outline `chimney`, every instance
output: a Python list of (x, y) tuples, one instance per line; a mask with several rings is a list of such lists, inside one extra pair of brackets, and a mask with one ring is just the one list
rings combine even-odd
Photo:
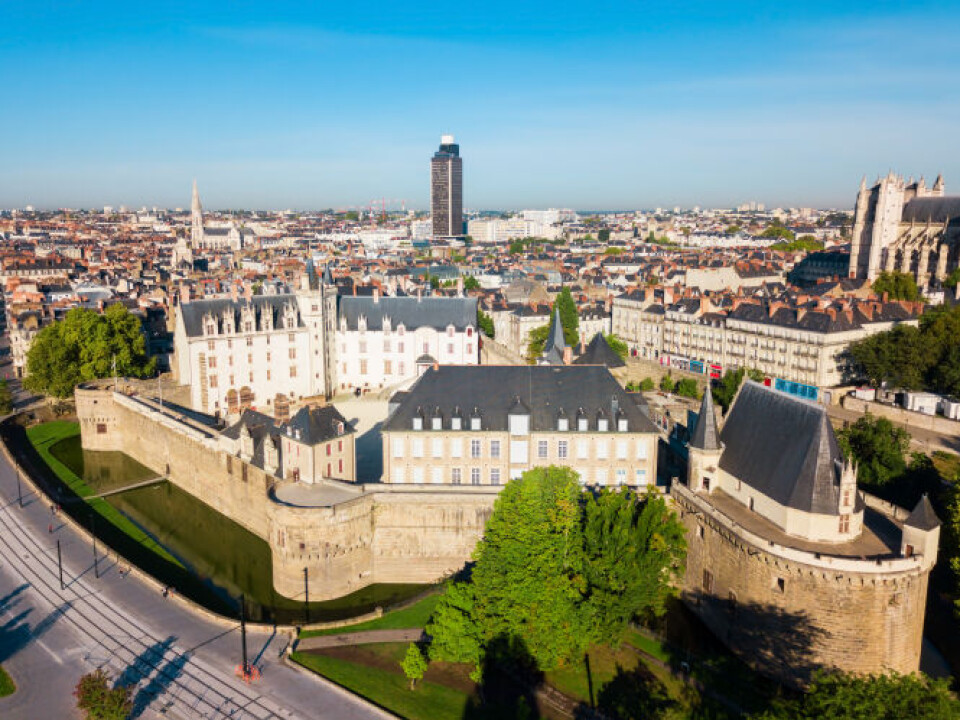
[(438, 362), (434, 362), (433, 365), (434, 372), (439, 371), (439, 364)]
[(379, 303), (380, 295), (380, 288), (375, 286), (373, 290), (373, 300), (374, 304), (378, 304)]
[(457, 291), (457, 297), (463, 297), (464, 293), (464, 282), (462, 276), (458, 276), (456, 285)]
[(563, 356), (563, 361), (564, 365), (568, 365), (572, 364), (572, 348), (568, 346), (565, 346)]

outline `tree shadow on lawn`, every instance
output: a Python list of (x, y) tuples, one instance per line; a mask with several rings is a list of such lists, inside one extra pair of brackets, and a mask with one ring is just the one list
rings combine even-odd
[(671, 699), (660, 681), (642, 665), (632, 669), (626, 669), (618, 664), (616, 675), (601, 688), (597, 697), (596, 710), (585, 704), (578, 705), (574, 716), (576, 720), (594, 720), (598, 718), (608, 718), (612, 720), (654, 720), (661, 717), (675, 705), (675, 701)]
[(537, 691), (544, 683), (544, 676), (537, 666), (525, 643), (521, 638), (504, 635), (499, 635), (488, 645), (482, 665), (482, 681), (478, 689), (478, 695), (469, 699), (463, 715), (463, 720), (489, 720), (495, 718), (507, 720), (531, 720), (539, 717)]

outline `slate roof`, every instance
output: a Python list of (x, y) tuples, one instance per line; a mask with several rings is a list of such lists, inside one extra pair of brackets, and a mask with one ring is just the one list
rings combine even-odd
[(235, 440), (239, 439), (243, 427), (247, 428), (253, 440), (255, 450), (249, 463), (263, 470), (265, 455), (264, 448), (265, 442), (275, 442), (278, 454), (278, 470), (283, 467), (283, 457), (282, 444), (278, 438), (283, 434), (282, 429), (275, 419), (271, 417), (253, 410), (246, 409), (238, 422), (224, 430), (222, 434), (227, 437)]
[(901, 218), (901, 222), (934, 223), (943, 223), (952, 220), (960, 220), (960, 196), (953, 196), (949, 197), (936, 197), (914, 198), (904, 205)]
[(914, 527), (923, 530), (931, 530), (939, 527), (941, 523), (932, 506), (926, 493), (924, 493), (914, 509), (905, 521), (903, 525)]
[(564, 338), (563, 330), (558, 307), (554, 313), (554, 317), (550, 327), (548, 336), (544, 344), (544, 348), (540, 358), (540, 362), (555, 365), (562, 365), (564, 361), (564, 357), (566, 346)]
[(724, 445), (719, 464), (723, 470), (782, 505), (806, 512), (837, 516), (839, 505), (839, 480), (843, 459), (834, 432), (824, 408), (818, 404), (793, 397), (746, 379), (725, 421), (720, 437)]
[(346, 320), (348, 330), (357, 330), (360, 316), (365, 316), (367, 329), (373, 331), (382, 330), (384, 317), (389, 318), (394, 329), (401, 323), (408, 330), (424, 327), (431, 327), (438, 330), (444, 330), (452, 324), (457, 331), (462, 331), (468, 327), (476, 327), (478, 298), (440, 297), (381, 297), (375, 302), (373, 297), (362, 297), (346, 296), (340, 298), (340, 318)]
[(598, 332), (593, 338), (587, 346), (584, 352), (573, 363), (580, 365), (601, 365), (611, 368), (625, 367), (625, 362), (609, 345), (602, 333)]
[(332, 404), (320, 407), (303, 407), (284, 425), (300, 433), (299, 441), (309, 445), (314, 445), (340, 436), (344, 436), (354, 432), (347, 422), (346, 418)]
[(712, 395), (709, 386), (704, 393), (698, 418), (688, 446), (698, 449), (711, 451), (720, 449), (721, 445)]
[[(546, 366), (442, 366), (437, 369), (429, 368), (403, 398), (395, 411), (384, 423), (382, 431), (406, 431), (412, 429), (412, 419), (416, 416), (433, 415), (439, 406), (444, 429), (450, 429), (450, 417), (458, 411), (463, 418), (478, 412), (482, 419), (482, 430), (507, 431), (508, 415), (518, 402), (530, 409), (530, 431), (555, 431), (561, 412), (570, 418), (571, 431), (576, 427), (574, 418), (581, 409), (586, 413), (590, 430), (596, 431), (599, 417), (611, 418), (614, 409), (627, 420), (629, 432), (656, 433), (657, 429), (634, 399), (625, 391), (605, 367), (580, 365)], [(617, 423), (611, 422), (610, 427), (615, 428)]]
[[(299, 308), (294, 294), (282, 294), (278, 295), (255, 295), (251, 300), (226, 298), (193, 301), (179, 306), (187, 336), (196, 337), (203, 335), (203, 316), (210, 311), (218, 321), (225, 309), (233, 308), (235, 316), (235, 323), (239, 328), (241, 308), (249, 304), (253, 306), (257, 319), (257, 327), (263, 327), (259, 317), (265, 313), (273, 313), (274, 327), (278, 329), (282, 328), (282, 313), (285, 305), (292, 302), (295, 307)], [(298, 327), (304, 327), (298, 308), (297, 315), (298, 321)]]

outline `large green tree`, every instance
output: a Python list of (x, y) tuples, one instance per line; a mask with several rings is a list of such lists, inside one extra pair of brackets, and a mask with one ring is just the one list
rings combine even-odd
[(890, 300), (901, 300), (912, 301), (921, 300), (922, 296), (912, 273), (893, 271), (891, 272), (882, 272), (872, 283), (872, 288), (875, 293), (880, 294), (887, 293)]
[(722, 409), (724, 413), (726, 413), (745, 377), (758, 382), (764, 381), (764, 376), (762, 372), (756, 369), (737, 368), (739, 369), (726, 371), (716, 386), (712, 388), (713, 399)]
[(910, 436), (906, 430), (896, 426), (888, 419), (867, 414), (837, 433), (838, 443), (845, 454), (854, 458), (858, 467), (858, 480), (866, 485), (881, 486), (887, 485), (903, 475), (906, 470), (906, 454), (909, 448)]
[(579, 341), (579, 318), (576, 304), (569, 289), (565, 286), (558, 295), (555, 302), (554, 308), (559, 310), (561, 322), (563, 329), (565, 342), (569, 346), (576, 346)]
[(29, 389), (62, 398), (70, 396), (78, 383), (111, 376), (115, 372), (121, 376), (146, 377), (155, 373), (155, 361), (147, 357), (146, 344), (139, 319), (119, 303), (111, 306), (102, 314), (83, 308), (71, 309), (63, 319), (45, 327), (36, 336), (27, 357), (27, 376), (23, 384)]
[(602, 490), (596, 496), (588, 494), (584, 512), (584, 536), (591, 640), (618, 646), (630, 621), (639, 614), (663, 615), (666, 599), (675, 594), (676, 583), (683, 571), (686, 547), (684, 526), (659, 493), (653, 489), (640, 499), (631, 491)]
[(476, 599), (475, 614), (482, 642), (487, 643), (499, 637), (521, 637), (531, 656), (542, 670), (553, 669), (575, 655), (579, 657), (586, 645), (583, 600), (586, 589), (582, 528), (580, 520), (580, 488), (577, 475), (572, 469), (552, 466), (532, 469), (506, 486), (499, 495), (481, 541), (475, 551), (476, 563), (472, 575)]
[(774, 708), (752, 716), (753, 720), (865, 720), (954, 720), (960, 716), (960, 703), (950, 690), (949, 681), (942, 679), (933, 679), (921, 674), (903, 675), (894, 673), (886, 675), (862, 676), (839, 673), (822, 673), (816, 676), (807, 693), (796, 699), (778, 701)]
[(871, 383), (878, 385), (886, 381), (900, 388), (915, 389), (923, 387), (931, 358), (927, 350), (927, 342), (918, 328), (904, 325), (900, 325), (887, 332), (875, 334), (852, 344), (849, 349), (849, 354), (855, 364)]

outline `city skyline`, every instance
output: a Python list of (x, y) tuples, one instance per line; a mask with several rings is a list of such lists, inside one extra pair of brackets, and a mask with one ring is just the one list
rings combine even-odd
[(120, 4), (104, 3), (95, 11), (82, 4), (58, 4), (57, 12), (27, 4), (3, 9), (10, 36), (0, 48), (9, 111), (0, 121), (8, 146), (7, 168), (0, 175), (0, 207), (186, 206), (184, 186), (196, 176), (210, 208), (309, 208), (365, 206), (374, 198), (404, 198), (409, 208), (427, 209), (430, 184), (422, 160), (440, 133), (451, 133), (470, 148), (470, 174), (463, 194), (468, 208), (571, 207), (585, 209), (733, 206), (752, 199), (774, 206), (853, 207), (858, 180), (895, 172), (948, 180), (960, 176), (960, 160), (942, 152), (959, 104), (948, 92), (960, 66), (960, 52), (950, 34), (959, 12), (922, 2), (908, 8), (855, 2), (838, 9), (824, 2), (772, 8), (757, 3), (734, 10), (699, 4), (678, 8), (613, 5), (557, 9), (545, 4), (454, 9), (442, 14), (427, 6), (342, 8), (313, 11), (281, 2), (266, 12), (253, 6), (167, 5), (143, 15)]

